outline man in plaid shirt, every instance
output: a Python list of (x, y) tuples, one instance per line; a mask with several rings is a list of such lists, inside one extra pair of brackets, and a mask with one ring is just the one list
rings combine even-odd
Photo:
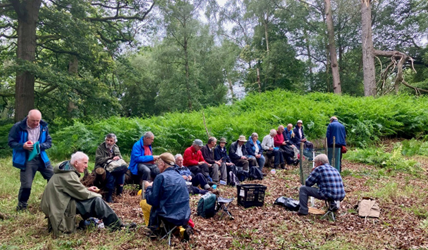
[[(307, 204), (309, 195), (318, 199), (325, 200), (340, 201), (344, 199), (345, 195), (344, 187), (340, 173), (334, 168), (329, 164), (328, 157), (324, 154), (320, 154), (314, 158), (315, 166), (311, 173), (306, 180), (305, 185), (300, 187), (299, 195), (300, 207), (298, 213), (300, 215), (308, 215), (308, 208)], [(317, 183), (318, 188), (311, 187)]]

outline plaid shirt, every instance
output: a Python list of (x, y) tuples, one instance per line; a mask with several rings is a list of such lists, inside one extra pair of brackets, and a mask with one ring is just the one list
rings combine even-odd
[(310, 187), (316, 184), (319, 188), (319, 193), (327, 199), (337, 200), (340, 201), (344, 199), (345, 195), (344, 187), (340, 173), (337, 170), (327, 163), (315, 168), (306, 180), (305, 185)]

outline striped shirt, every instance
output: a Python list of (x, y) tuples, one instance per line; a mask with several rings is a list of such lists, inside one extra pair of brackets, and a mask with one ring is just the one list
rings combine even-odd
[(306, 180), (305, 185), (310, 187), (316, 184), (319, 188), (319, 192), (323, 197), (327, 199), (336, 200), (340, 201), (344, 199), (345, 195), (345, 192), (341, 176), (337, 170), (327, 163), (315, 168), (311, 173)]

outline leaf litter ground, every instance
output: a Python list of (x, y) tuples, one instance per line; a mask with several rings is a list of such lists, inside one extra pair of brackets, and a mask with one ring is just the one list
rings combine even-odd
[[(323, 219), (318, 214), (301, 217), (294, 213), (272, 204), (279, 195), (298, 199), (298, 190), (300, 186), (298, 169), (278, 170), (272, 175), (267, 168), (263, 170), (268, 174), (262, 181), (249, 181), (245, 183), (259, 183), (267, 186), (264, 206), (245, 209), (237, 204), (237, 187), (220, 186), (221, 196), (236, 198), (228, 208), (235, 220), (229, 220), (226, 215), (220, 220), (219, 215), (209, 219), (204, 219), (196, 215), (196, 208), (200, 196), (191, 196), (192, 219), (195, 223), (195, 233), (187, 243), (180, 242), (174, 237), (171, 246), (176, 249), (379, 249), (428, 249), (428, 196), (427, 179), (428, 157), (413, 156), (426, 171), (418, 175), (392, 171), (358, 163), (354, 163), (344, 160), (342, 173), (347, 195), (336, 215), (336, 222)], [(109, 232), (104, 229), (91, 229), (53, 239), (47, 231), (47, 222), (37, 207), (31, 207), (28, 215), (13, 215), (0, 224), (0, 246), (5, 247), (20, 244), (19, 248), (64, 249), (166, 249), (166, 241), (152, 241), (148, 239), (142, 212), (139, 206), (140, 197), (134, 191), (127, 188), (122, 198), (117, 198), (111, 206), (124, 222), (135, 222), (140, 226), (134, 231)], [(379, 202), (381, 214), (379, 219), (362, 218), (358, 217), (355, 206), (361, 198), (368, 196), (374, 198)], [(324, 203), (316, 200), (315, 207), (323, 210)]]

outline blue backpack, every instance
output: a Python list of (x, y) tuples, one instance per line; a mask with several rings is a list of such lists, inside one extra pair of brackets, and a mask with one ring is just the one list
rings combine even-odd
[(211, 193), (206, 193), (208, 194), (203, 195), (199, 201), (198, 203), (197, 210), (197, 215), (198, 215), (204, 218), (209, 218), (213, 217), (216, 213), (217, 212), (216, 207), (217, 196), (216, 195)]

